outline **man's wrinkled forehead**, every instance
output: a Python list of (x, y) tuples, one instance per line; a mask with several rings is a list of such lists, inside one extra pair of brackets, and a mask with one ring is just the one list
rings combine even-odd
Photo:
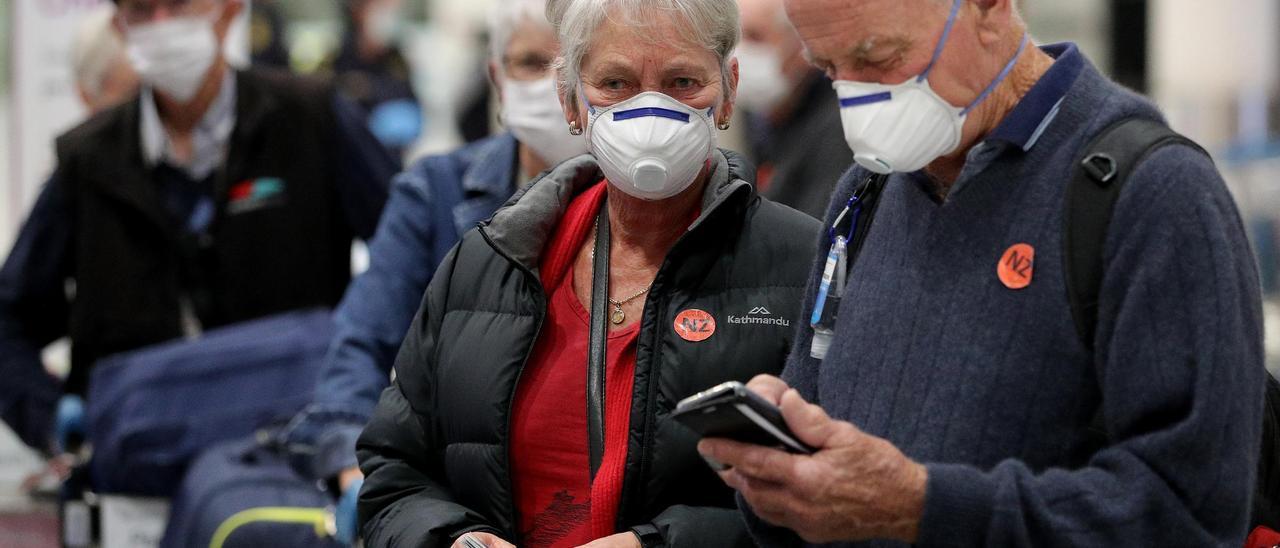
[(806, 58), (819, 67), (836, 59), (870, 60), (882, 56), (885, 50), (899, 51), (921, 40), (917, 38), (930, 34), (932, 25), (921, 23), (932, 19), (939, 14), (945, 18), (947, 3), (940, 0), (786, 0), (788, 14), (804, 42)]

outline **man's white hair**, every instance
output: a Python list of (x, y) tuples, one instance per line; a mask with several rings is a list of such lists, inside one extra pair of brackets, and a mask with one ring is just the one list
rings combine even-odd
[(571, 101), (576, 99), (582, 60), (591, 44), (595, 31), (607, 20), (635, 29), (654, 44), (668, 41), (673, 37), (661, 35), (654, 25), (670, 20), (676, 22), (682, 37), (716, 54), (720, 65), (724, 94), (729, 94), (729, 60), (740, 38), (739, 14), (736, 0), (547, 0), (546, 16), (556, 30), (561, 46), (561, 54), (555, 63), (561, 89)]
[(85, 15), (77, 27), (73, 40), (71, 51), (73, 76), (78, 85), (90, 95), (96, 97), (102, 90), (104, 77), (117, 63), (126, 61), (123, 41), (111, 23), (115, 13), (114, 4), (104, 2)]
[(488, 19), (488, 25), (490, 56), (491, 60), (501, 69), (504, 65), (505, 52), (511, 41), (517, 28), (525, 23), (533, 23), (550, 29), (551, 27), (544, 14), (546, 7), (546, 0), (499, 0), (490, 11)]

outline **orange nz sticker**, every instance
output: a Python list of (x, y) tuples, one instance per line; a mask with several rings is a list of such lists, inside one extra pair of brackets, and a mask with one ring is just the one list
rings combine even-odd
[(713, 316), (703, 310), (695, 309), (687, 309), (677, 315), (674, 322), (674, 328), (677, 334), (686, 341), (695, 342), (701, 342), (711, 337), (716, 329), (716, 324)]
[(1035, 250), (1031, 245), (1024, 243), (1019, 243), (1008, 248), (1000, 259), (997, 268), (997, 275), (1002, 284), (1010, 289), (1017, 290), (1022, 289), (1030, 285), (1033, 275)]

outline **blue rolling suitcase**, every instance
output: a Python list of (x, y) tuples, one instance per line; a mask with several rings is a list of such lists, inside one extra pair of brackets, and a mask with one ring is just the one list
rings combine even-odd
[(172, 501), (169, 521), (161, 544), (161, 548), (225, 548), (270, 546), (280, 548), (320, 547), (324, 548), (344, 546), (333, 539), (333, 497), (320, 483), (302, 478), (288, 464), (282, 449), (269, 440), (244, 439), (217, 445), (195, 459)]
[(320, 365), (333, 332), (329, 311), (317, 310), (284, 314), (209, 331), (199, 339), (167, 343), (106, 358), (94, 366), (87, 403), (88, 438), (92, 446), (89, 477), (97, 492), (158, 496), (169, 496), (180, 482), (191, 458), (219, 442), (246, 437), (276, 421), (286, 421), (312, 399)]

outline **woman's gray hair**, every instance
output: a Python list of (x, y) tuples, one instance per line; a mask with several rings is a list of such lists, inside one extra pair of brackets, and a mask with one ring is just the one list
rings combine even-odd
[(561, 89), (570, 101), (577, 100), (577, 83), (580, 78), (581, 62), (591, 44), (594, 33), (607, 19), (636, 30), (647, 40), (657, 43), (669, 40), (670, 36), (662, 36), (653, 25), (671, 19), (675, 20), (684, 38), (716, 54), (720, 65), (722, 81), (725, 97), (729, 95), (730, 58), (740, 38), (739, 13), (736, 0), (547, 0), (546, 15), (557, 33), (561, 46), (561, 53), (555, 64)]
[(490, 10), (488, 18), (488, 26), (490, 53), (491, 59), (501, 70), (504, 65), (505, 52), (511, 41), (517, 28), (522, 24), (528, 22), (550, 28), (544, 14), (547, 8), (546, 0), (498, 0)]

